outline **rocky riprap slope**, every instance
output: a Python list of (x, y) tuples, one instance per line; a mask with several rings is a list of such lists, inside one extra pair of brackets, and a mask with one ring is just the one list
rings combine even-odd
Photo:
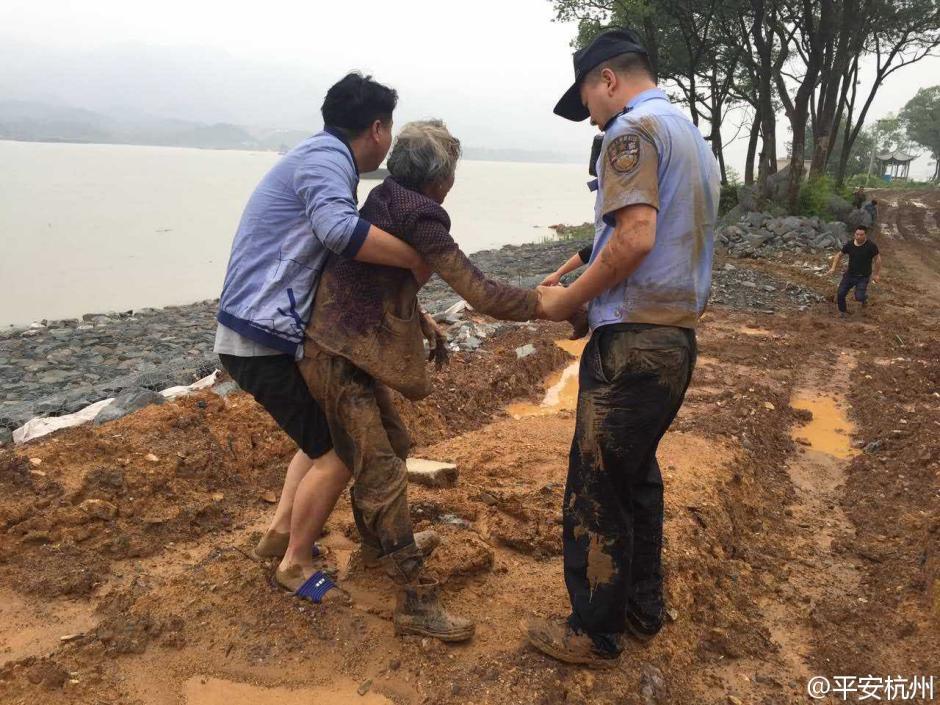
[[(162, 389), (189, 384), (211, 373), (219, 364), (213, 348), (218, 300), (207, 300), (189, 305), (121, 312), (86, 314), (81, 320), (39, 321), (26, 328), (0, 330), (0, 443), (9, 442), (11, 431), (35, 416), (57, 416), (77, 411), (92, 403), (125, 392)], [(759, 271), (726, 265), (715, 267), (712, 303), (739, 309), (767, 311), (784, 306), (807, 306), (819, 298), (806, 289)], [(572, 239), (512, 246), (474, 253), (470, 259), (489, 276), (522, 287), (533, 287), (590, 240)], [(473, 351), (480, 347), (484, 339), (505, 327), (525, 324), (485, 322), (462, 311), (446, 314), (461, 298), (436, 276), (420, 292), (421, 305), (447, 327), (448, 348), (453, 351)]]
[(753, 212), (742, 217), (735, 223), (720, 226), (716, 231), (716, 244), (724, 248), (729, 256), (740, 258), (753, 258), (775, 256), (785, 253), (798, 254), (808, 254), (837, 251), (850, 236), (848, 226), (841, 221), (825, 222), (817, 217), (784, 216), (776, 217), (767, 213)]

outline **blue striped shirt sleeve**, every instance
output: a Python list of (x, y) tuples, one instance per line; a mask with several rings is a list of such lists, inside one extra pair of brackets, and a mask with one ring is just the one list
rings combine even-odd
[(324, 151), (317, 154), (317, 158), (297, 169), (294, 178), (294, 187), (299, 197), (303, 200), (307, 216), (315, 236), (330, 250), (349, 258), (355, 257), (365, 240), (371, 224), (360, 217), (353, 194), (355, 179), (352, 166), (344, 155)]

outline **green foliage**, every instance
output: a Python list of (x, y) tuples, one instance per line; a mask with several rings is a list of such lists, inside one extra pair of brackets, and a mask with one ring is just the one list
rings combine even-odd
[(735, 183), (731, 183), (729, 179), (729, 183), (721, 185), (718, 215), (721, 217), (738, 205), (738, 191), (739, 185)]
[(879, 188), (888, 187), (890, 184), (881, 177), (873, 174), (869, 175), (865, 173), (858, 173), (847, 180), (848, 187), (856, 188), (860, 186), (866, 188)]
[(911, 140), (929, 150), (936, 160), (940, 160), (940, 84), (932, 87), (920, 89), (915, 96), (903, 108), (899, 117), (906, 130), (907, 134)]
[(593, 223), (587, 222), (580, 225), (572, 225), (556, 224), (549, 227), (556, 232), (555, 240), (563, 240), (561, 241), (592, 239), (595, 234), (595, 227)]
[(905, 180), (895, 180), (887, 181), (881, 177), (873, 175), (858, 174), (847, 181), (847, 185), (853, 190), (861, 185), (863, 188), (880, 189), (905, 189), (927, 187), (939, 187), (936, 182), (927, 181)]
[(825, 175), (806, 181), (801, 187), (798, 200), (797, 215), (808, 216), (818, 216), (822, 218), (831, 218), (831, 213), (829, 209), (831, 199), (835, 196), (848, 200), (852, 193), (847, 189), (838, 189), (831, 177)]

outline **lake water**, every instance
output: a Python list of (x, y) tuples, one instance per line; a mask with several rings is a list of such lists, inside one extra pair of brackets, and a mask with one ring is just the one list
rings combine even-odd
[[(183, 304), (219, 296), (232, 240), (242, 209), (257, 182), (279, 157), (274, 153), (132, 146), (27, 143), (0, 141), (0, 326), (25, 324), (35, 320), (79, 317), (84, 313)], [(465, 161), (460, 162), (456, 183), (445, 205), (452, 218), (452, 233), (465, 252), (541, 240), (554, 234), (547, 226), (558, 223), (577, 224), (592, 219), (592, 198), (586, 187), (586, 169), (580, 165)], [(359, 191), (361, 200), (378, 181), (362, 181)]]

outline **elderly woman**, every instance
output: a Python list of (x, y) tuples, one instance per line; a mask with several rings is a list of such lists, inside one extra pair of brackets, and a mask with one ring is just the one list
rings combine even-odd
[[(473, 635), (473, 623), (445, 612), (439, 603), (437, 583), (421, 574), (426, 548), (415, 542), (407, 501), (406, 461), (410, 440), (391, 401), (388, 386), (411, 399), (421, 399), (431, 391), (423, 340), (434, 335), (419, 308), (416, 294), (421, 285), (410, 271), (334, 257), (328, 262), (319, 283), (300, 368), (310, 390), (326, 414), (336, 452), (351, 472), (353, 512), (362, 540), (362, 553), (367, 562), (380, 563), (400, 586), (394, 618), (396, 633), (420, 634), (455, 642)], [(477, 311), (502, 319), (522, 321), (536, 317), (538, 293), (501, 284), (487, 278), (468, 259), (450, 236), (450, 219), (441, 205), (452, 186), (461, 145), (439, 120), (408, 123), (402, 130), (386, 164), (391, 175), (371, 192), (361, 211), (364, 218), (411, 245), (423, 257), (429, 269), (440, 276)], [(278, 582), (303, 594), (314, 587), (322, 594), (322, 573), (307, 577), (312, 569), (301, 565), (309, 555), (314, 536), (306, 536), (278, 567)]]

